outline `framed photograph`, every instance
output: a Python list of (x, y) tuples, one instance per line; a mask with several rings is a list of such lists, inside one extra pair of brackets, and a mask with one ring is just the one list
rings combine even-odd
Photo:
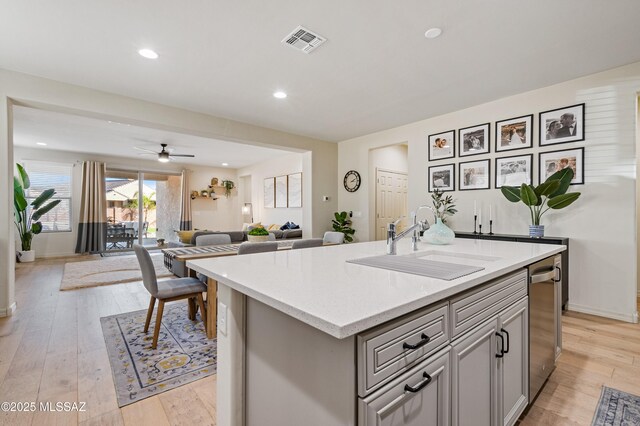
[(436, 189), (447, 191), (451, 191), (455, 190), (455, 180), (454, 171), (455, 169), (454, 164), (445, 164), (447, 165), (433, 166), (429, 167), (428, 170), (429, 184), (428, 182), (429, 192), (433, 192)]
[(302, 207), (302, 173), (297, 173), (293, 174), (288, 174), (288, 207), (293, 208)]
[(287, 175), (275, 177), (275, 208), (287, 208)]
[(264, 208), (274, 208), (275, 202), (275, 182), (273, 177), (264, 179)]
[(428, 160), (432, 161), (449, 158), (453, 158), (455, 155), (455, 130), (452, 130), (428, 136), (429, 147), (428, 154)]
[(533, 147), (532, 138), (533, 114), (500, 121), (496, 121), (495, 139), (496, 143), (495, 148), (496, 152), (528, 148)]
[(459, 177), (460, 175), (459, 186), (459, 190), (467, 190), (490, 189), (490, 161), (488, 160), (480, 160), (478, 161), (459, 163)]
[(542, 112), (539, 115), (539, 124), (540, 146), (578, 141), (584, 140), (585, 122), (585, 103), (575, 105)]
[(580, 184), (584, 184), (584, 148), (576, 148), (572, 149), (539, 153), (539, 182), (543, 182), (551, 175), (557, 171), (571, 166), (574, 172), (574, 177), (571, 182), (571, 185)]
[(495, 188), (497, 189), (503, 186), (519, 186), (523, 183), (532, 184), (532, 179), (533, 173), (532, 169), (533, 155), (531, 154), (524, 155), (498, 158), (495, 159)]
[(481, 154), (490, 152), (489, 143), (490, 145), (490, 123), (485, 123), (485, 124), (459, 129), (459, 157), (465, 156)]

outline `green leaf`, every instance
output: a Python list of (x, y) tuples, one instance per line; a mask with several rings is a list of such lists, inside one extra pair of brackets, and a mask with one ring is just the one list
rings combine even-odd
[(535, 188), (535, 192), (538, 197), (544, 196), (548, 196), (553, 193), (559, 188), (561, 184), (559, 180), (548, 180)]
[(55, 200), (39, 209), (34, 212), (32, 216), (32, 220), (34, 221), (38, 221), (43, 215), (47, 213), (55, 207), (62, 201), (60, 200)]
[(30, 180), (28, 175), (26, 171), (22, 165), (18, 163), (16, 163), (16, 167), (17, 167), (19, 173), (22, 186), (24, 189), (28, 189), (30, 186)]
[(550, 199), (547, 203), (548, 206), (553, 209), (560, 209), (564, 208), (568, 206), (574, 202), (580, 197), (581, 193), (577, 192), (571, 192), (573, 193), (562, 194)]
[(501, 189), (502, 194), (510, 201), (513, 202), (517, 202), (521, 201), (520, 190), (520, 188), (511, 186), (502, 186)]
[(34, 234), (38, 234), (42, 232), (43, 227), (41, 222), (36, 222), (32, 224), (31, 231)]
[(569, 187), (574, 176), (573, 170), (569, 167), (558, 171), (551, 175), (547, 180), (556, 180), (560, 181), (560, 185), (558, 189), (548, 196), (551, 198), (553, 198), (559, 195), (566, 193)]
[(36, 211), (38, 209), (55, 194), (55, 190), (53, 189), (48, 189), (44, 191), (31, 203), (31, 205)]
[(23, 187), (18, 177), (14, 177), (14, 206), (18, 212), (26, 210), (28, 204), (25, 197)]
[(532, 206), (537, 205), (538, 199), (532, 186), (523, 183), (521, 186), (520, 191), (522, 201), (528, 206)]

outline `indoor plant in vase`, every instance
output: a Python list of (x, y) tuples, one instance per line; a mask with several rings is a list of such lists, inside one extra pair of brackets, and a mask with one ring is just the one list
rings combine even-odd
[(233, 181), (229, 180), (223, 180), (221, 183), (221, 184), (224, 188), (225, 192), (225, 196), (228, 198), (231, 194), (232, 189), (235, 188), (235, 184)]
[(342, 232), (344, 235), (344, 241), (347, 243), (354, 241), (352, 235), (356, 233), (355, 229), (351, 228), (352, 221), (348, 218), (348, 214), (345, 210), (341, 212), (334, 212), (334, 218), (336, 218), (332, 220), (332, 226), (334, 231), (338, 232)]
[(427, 243), (441, 245), (450, 244), (455, 237), (455, 233), (446, 224), (447, 216), (453, 216), (457, 211), (453, 198), (450, 195), (444, 196), (444, 191), (435, 189), (432, 195), (433, 210), (436, 221), (423, 235)]
[(259, 227), (255, 227), (247, 232), (247, 235), (248, 241), (253, 242), (263, 242), (268, 241), (269, 237), (269, 232), (264, 227), (260, 226)]
[(540, 225), (541, 217), (550, 209), (558, 210), (567, 207), (579, 198), (582, 193), (576, 192), (566, 193), (574, 176), (574, 171), (570, 168), (566, 168), (556, 172), (550, 176), (541, 184), (536, 187), (523, 183), (520, 187), (504, 186), (501, 189), (502, 194), (510, 201), (515, 203), (521, 201), (529, 208), (531, 216), (531, 224), (529, 227), (529, 235), (533, 238), (540, 238), (544, 236), (544, 225)]
[(22, 165), (16, 164), (20, 176), (14, 176), (14, 222), (18, 231), (21, 243), (21, 250), (18, 251), (18, 260), (21, 262), (32, 262), (35, 258), (35, 252), (31, 247), (33, 236), (40, 233), (43, 228), (40, 218), (59, 204), (62, 200), (56, 200), (48, 202), (55, 193), (55, 189), (49, 189), (42, 191), (29, 205), (25, 191), (30, 188), (30, 180), (28, 175)]

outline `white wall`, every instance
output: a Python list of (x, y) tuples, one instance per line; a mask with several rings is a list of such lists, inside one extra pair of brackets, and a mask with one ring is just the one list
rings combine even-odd
[(191, 202), (193, 226), (194, 229), (202, 229), (228, 231), (241, 230), (242, 223), (241, 204), (239, 198), (239, 183), (236, 171), (235, 169), (222, 168), (211, 168), (189, 167), (192, 171), (190, 178), (190, 190), (196, 190), (200, 191), (207, 188), (213, 177), (217, 177), (220, 185), (223, 180), (230, 180), (234, 182), (236, 186), (232, 191), (230, 196), (226, 198), (223, 188), (214, 188), (218, 196), (217, 200), (197, 198)]
[[(491, 122), (491, 154), (464, 157), (463, 161), (491, 159), (491, 187), (494, 188), (494, 145), (495, 121), (534, 113), (534, 148), (504, 153), (499, 156), (534, 153), (534, 183), (537, 183), (538, 152), (585, 147), (585, 185), (572, 186), (570, 190), (582, 192), (582, 197), (573, 205), (564, 210), (549, 212), (543, 218), (547, 235), (564, 236), (571, 238), (569, 309), (631, 321), (636, 318), (636, 250), (635, 190), (636, 178), (635, 141), (637, 93), (640, 89), (640, 62), (541, 89), (498, 100), (430, 119), (345, 141), (339, 144), (339, 177), (352, 168), (362, 173), (364, 185), (369, 185), (368, 153), (369, 149), (409, 141), (409, 208), (431, 201), (427, 186), (427, 136), (438, 132)], [(483, 210), (486, 224), (489, 203), (494, 206), (494, 233), (528, 234), (529, 212), (523, 205), (510, 203), (495, 189), (476, 191), (454, 191), (459, 212), (451, 221), (452, 228), (461, 231), (473, 231), (473, 203), (476, 199)], [(583, 102), (586, 103), (585, 141), (538, 147), (538, 112)], [(339, 190), (339, 210), (365, 210), (369, 208), (370, 187), (352, 194)], [(361, 240), (369, 228), (369, 214), (364, 214), (357, 224)], [(452, 160), (441, 160), (432, 164), (459, 163), (460, 157)]]
[(253, 211), (253, 218), (254, 222), (260, 222), (266, 226), (273, 224), (277, 224), (282, 225), (287, 222), (293, 222), (301, 226), (305, 232), (312, 232), (310, 227), (304, 223), (303, 217), (304, 199), (302, 208), (264, 208), (264, 179), (296, 173), (303, 172), (303, 184), (305, 180), (309, 178), (307, 173), (303, 171), (303, 154), (290, 154), (262, 163), (258, 163), (252, 166), (237, 170), (240, 176), (250, 176), (251, 180), (251, 200)]
[[(13, 152), (11, 107), (15, 104), (108, 119), (119, 122), (139, 125), (241, 143), (286, 149), (290, 151), (308, 151), (312, 155), (304, 159), (309, 162), (310, 174), (307, 205), (310, 211), (305, 214), (305, 221), (309, 224), (314, 233), (319, 233), (330, 219), (337, 206), (337, 144), (222, 118), (99, 91), (15, 72), (0, 69), (0, 153), (0, 187), (0, 267), (0, 316), (8, 314), (14, 307), (14, 275), (15, 253), (12, 218), (13, 214)], [(329, 194), (330, 202), (321, 202), (321, 194)]]

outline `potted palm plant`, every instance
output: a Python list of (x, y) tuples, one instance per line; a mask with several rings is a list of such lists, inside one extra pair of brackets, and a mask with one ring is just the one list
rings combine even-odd
[(353, 241), (353, 236), (356, 231), (351, 227), (352, 221), (348, 218), (348, 214), (345, 210), (341, 212), (334, 212), (334, 218), (336, 218), (332, 220), (332, 226), (334, 231), (338, 232), (342, 232), (344, 235), (344, 242), (348, 243)]
[(30, 179), (25, 169), (20, 164), (16, 164), (19, 175), (14, 177), (14, 222), (18, 231), (21, 243), (21, 250), (18, 251), (18, 260), (21, 262), (32, 262), (35, 258), (35, 252), (31, 246), (33, 236), (38, 234), (42, 231), (43, 227), (39, 219), (58, 205), (61, 200), (56, 200), (48, 202), (55, 193), (55, 189), (49, 189), (45, 190), (29, 204), (26, 195), (25, 190), (30, 189)]
[(573, 170), (569, 167), (558, 171), (551, 175), (541, 184), (535, 187), (524, 183), (519, 187), (507, 186), (503, 186), (501, 189), (502, 194), (510, 201), (515, 203), (522, 201), (530, 210), (532, 224), (529, 227), (529, 235), (533, 238), (540, 238), (544, 236), (544, 225), (539, 224), (544, 213), (551, 209), (559, 210), (566, 207), (573, 203), (580, 197), (581, 193), (577, 192), (566, 193), (574, 176)]

